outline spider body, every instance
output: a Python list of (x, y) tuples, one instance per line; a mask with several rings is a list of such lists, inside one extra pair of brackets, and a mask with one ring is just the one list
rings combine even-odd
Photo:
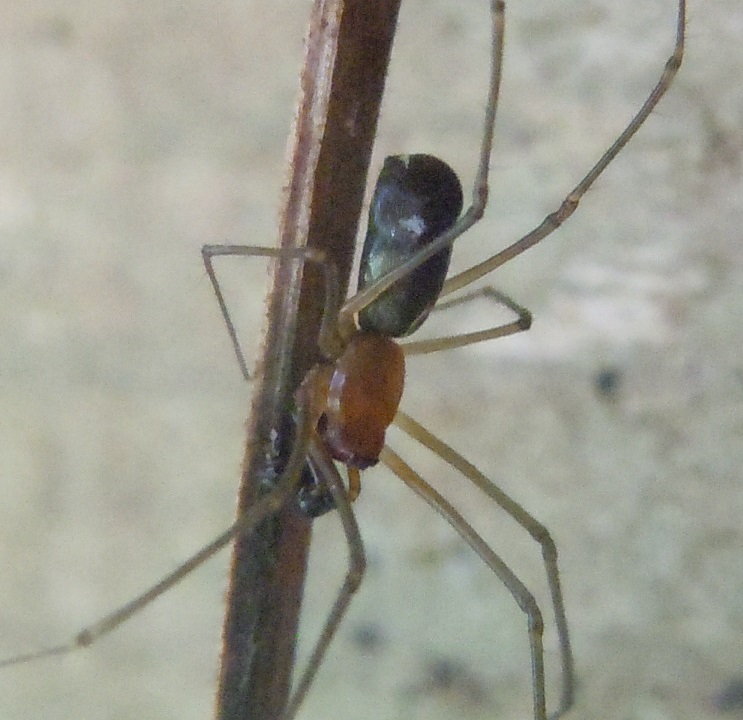
[[(317, 397), (325, 409), (318, 419), (317, 432), (333, 459), (360, 471), (376, 464), (384, 444), (386, 428), (392, 423), (402, 396), (405, 369), (404, 352), (392, 339), (409, 335), (420, 326), (436, 303), (448, 272), (452, 247), (445, 247), (401, 281), (392, 286), (358, 314), (359, 329), (353, 333), (338, 358), (314, 367), (303, 380), (302, 389)], [(360, 265), (358, 287), (362, 289), (412, 257), (455, 223), (462, 209), (463, 199), (461, 184), (455, 172), (448, 164), (432, 155), (415, 154), (387, 157), (380, 172), (372, 198)], [(336, 508), (330, 492), (319, 483), (314, 467), (304, 470), (298, 493), (298, 503), (301, 510), (312, 518)]]
[(400, 346), (384, 335), (370, 332), (360, 332), (351, 339), (343, 353), (334, 364), (314, 366), (300, 386), (321, 397), (320, 404), (324, 409), (318, 420), (316, 432), (333, 458), (351, 468), (363, 470), (376, 464), (385, 441), (385, 433), (397, 412), (403, 389), (405, 370), (404, 356)]
[[(410, 335), (422, 324), (437, 301), (448, 272), (451, 250), (450, 246), (438, 252), (408, 276), (388, 289), (358, 314), (359, 330), (353, 333), (338, 358), (314, 367), (303, 380), (302, 389), (316, 397), (325, 408), (317, 422), (317, 433), (334, 459), (355, 470), (363, 470), (377, 464), (384, 444), (386, 430), (393, 420), (402, 396), (405, 369), (404, 352), (392, 339)], [(461, 184), (454, 170), (445, 162), (429, 154), (387, 156), (380, 172), (370, 205), (367, 229), (360, 264), (358, 287), (362, 289), (411, 258), (454, 224), (462, 211), (463, 199)], [(331, 494), (319, 479), (310, 461), (303, 472), (297, 494), (297, 505), (304, 514), (316, 518), (336, 508)], [(353, 498), (358, 491), (358, 479), (352, 474)]]

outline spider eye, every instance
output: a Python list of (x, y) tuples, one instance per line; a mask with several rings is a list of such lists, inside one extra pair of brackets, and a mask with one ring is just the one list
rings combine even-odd
[[(386, 157), (378, 179), (370, 207), (368, 227), (361, 259), (358, 289), (362, 289), (412, 257), (455, 223), (462, 209), (463, 195), (458, 177), (449, 165), (434, 156), (423, 154)], [(392, 337), (403, 337), (413, 332), (425, 319), (437, 300), (448, 271), (451, 247), (442, 250), (395, 284), (359, 313), (359, 322), (362, 330)]]

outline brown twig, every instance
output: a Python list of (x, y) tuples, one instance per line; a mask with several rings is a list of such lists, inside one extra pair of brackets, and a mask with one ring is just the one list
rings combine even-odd
[[(280, 227), (281, 248), (309, 247), (322, 248), (337, 266), (345, 290), (352, 260), (368, 167), (400, 0), (316, 0), (311, 16), (291, 158), (290, 181), (286, 189)], [(299, 614), (310, 536), (310, 522), (289, 506), (263, 522), (254, 534), (236, 539), (225, 623), (216, 715), (219, 720), (277, 720), (285, 707), (290, 687)], [(292, 394), (317, 356), (317, 335), (324, 302), (320, 273), (293, 260), (278, 261), (268, 302), (267, 326), (262, 367), (257, 378), (246, 447), (238, 506), (240, 514), (253, 504), (274, 471), (276, 447), (285, 454)]]

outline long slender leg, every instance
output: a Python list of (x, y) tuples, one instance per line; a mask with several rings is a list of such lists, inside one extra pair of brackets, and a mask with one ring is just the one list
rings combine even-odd
[(505, 18), (505, 3), (501, 0), (491, 0), (492, 37), (491, 54), (491, 69), (483, 134), (480, 150), (478, 168), (474, 182), (471, 205), (451, 228), (418, 254), (347, 300), (339, 312), (339, 325), (344, 336), (349, 332), (348, 328), (353, 326), (353, 316), (372, 302), (396, 281), (406, 276), (424, 262), (465, 232), (482, 218), (487, 203), (489, 164), (492, 146), (501, 75)]
[(465, 292), (456, 297), (445, 300), (439, 299), (431, 312), (436, 313), (460, 306), (469, 304), (480, 298), (491, 300), (510, 309), (516, 314), (520, 316), (531, 316), (530, 311), (519, 304), (507, 294), (491, 285), (485, 285)]
[(485, 286), (456, 298), (437, 303), (433, 311), (445, 310), (452, 307), (470, 302), (479, 297), (485, 297), (493, 300), (511, 310), (518, 317), (515, 321), (479, 331), (418, 341), (413, 341), (400, 344), (406, 355), (418, 355), (456, 348), (518, 333), (530, 329), (532, 321), (531, 311), (517, 303), (507, 295), (490, 286)]
[(546, 720), (544, 663), (542, 638), (543, 632), (543, 621), (541, 612), (534, 597), (513, 572), (451, 504), (424, 480), (393, 451), (385, 446), (379, 458), (415, 492), (449, 523), (460, 536), (479, 556), (506, 587), (527, 617), (532, 673), (534, 719), (539, 720)]
[(295, 492), (305, 460), (312, 432), (317, 423), (318, 411), (309, 392), (303, 393), (300, 389), (296, 436), (293, 448), (284, 470), (273, 488), (217, 538), (199, 551), (159, 582), (129, 602), (110, 613), (97, 622), (79, 631), (70, 642), (0, 661), (0, 668), (29, 662), (46, 657), (67, 654), (91, 645), (98, 639), (112, 631), (168, 590), (227, 545), (235, 537), (251, 533), (266, 517), (277, 512)]
[[(574, 213), (581, 199), (597, 179), (643, 125), (661, 99), (669, 89), (682, 63), (684, 51), (686, 17), (685, 12), (686, 0), (679, 0), (676, 30), (676, 38), (673, 52), (667, 61), (660, 77), (641, 107), (613, 143), (583, 178), (565, 198), (558, 209), (546, 216), (542, 223), (510, 246), (475, 266), (447, 280), (441, 293), (442, 297), (464, 287), (494, 270), (539, 242), (556, 230)], [(430, 246), (434, 252), (439, 249), (439, 239)]]
[[(561, 203), (558, 209), (547, 215), (541, 224), (508, 247), (477, 265), (451, 278), (445, 283), (441, 296), (451, 293), (486, 275), (538, 243), (562, 225), (575, 211), (582, 197), (642, 126), (671, 85), (683, 61), (685, 34), (686, 0), (679, 0), (674, 48), (658, 81), (639, 110), (605, 153)], [(452, 243), (482, 217), (487, 197), (488, 163), (500, 74), (504, 8), (503, 3), (493, 1), (493, 68), (486, 121), (491, 123), (491, 134), (485, 133), (482, 146), (480, 164), (476, 178), (472, 205), (449, 231), (443, 234), (416, 255), (348, 300), (341, 310), (340, 318), (345, 325), (353, 315), (365, 307), (395, 282), (404, 277), (442, 249)]]
[(551, 717), (559, 717), (572, 706), (574, 698), (574, 665), (557, 561), (557, 549), (549, 531), (522, 507), (458, 453), (405, 413), (399, 410), (394, 422), (401, 429), (433, 452), (461, 473), (495, 502), (521, 526), (540, 544), (553, 606), (561, 657), (562, 675), (562, 689), (560, 702), (558, 708)]
[(310, 456), (320, 476), (327, 486), (331, 493), (340, 516), (349, 551), (349, 561), (347, 573), (318, 640), (301, 677), (297, 683), (282, 720), (292, 720), (311, 685), (336, 632), (340, 625), (353, 595), (361, 583), (366, 567), (366, 562), (363, 544), (353, 510), (348, 499), (342, 480), (332, 460), (322, 446), (313, 440), (309, 450)]
[(337, 270), (335, 264), (326, 259), (325, 254), (311, 248), (286, 249), (241, 245), (204, 245), (201, 251), (205, 268), (212, 285), (243, 377), (247, 380), (251, 378), (241, 346), (215, 271), (212, 259), (216, 257), (230, 256), (278, 258), (283, 257), (294, 257), (299, 261), (319, 263), (325, 276), (325, 309), (319, 333), (318, 343), (322, 351), (331, 358), (337, 353), (335, 329), (335, 308), (339, 307)]

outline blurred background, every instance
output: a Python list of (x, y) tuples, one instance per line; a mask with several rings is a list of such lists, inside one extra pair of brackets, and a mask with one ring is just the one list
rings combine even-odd
[[(152, 3), (30, 0), (0, 8), (0, 657), (61, 641), (146, 587), (228, 526), (233, 517), (250, 389), (241, 379), (198, 252), (204, 242), (273, 243), (310, 3), (269, 0)], [(735, 684), (743, 674), (743, 492), (743, 379), (740, 356), (743, 106), (743, 8), (733, 0), (690, 4), (686, 61), (668, 97), (560, 231), (495, 274), (491, 281), (533, 310), (536, 323), (526, 335), (410, 361), (404, 408), (460, 451), (550, 528), (558, 545), (579, 684), (573, 718), (649, 720), (743, 716)], [(507, 593), (448, 528), (382, 467), (368, 472), (356, 507), (370, 562), (368, 575), (300, 717), (364, 719), (529, 718), (531, 697), (525, 620)], [(676, 9), (673, 0), (627, 3), (593, 0), (547, 4), (526, 0), (508, 5), (504, 76), (492, 163), (491, 202), (485, 219), (457, 244), (453, 264), (460, 270), (500, 249), (536, 225), (578, 181), (639, 107), (671, 53)], [(0, 671), (0, 718), (147, 718), (193, 720), (211, 717), (229, 552), (223, 553), (122, 628), (84, 653)], [(372, 173), (388, 153), (432, 152), (454, 165), (468, 190), (477, 158), (487, 77), (489, 26), (486, 0), (404, 1)], [(539, 550), (530, 539), (447, 468), (391, 430), (389, 443), (454, 500), (545, 604), (549, 705), (554, 706), (558, 661)], [(305, 652), (325, 618), (347, 561), (336, 517), (317, 521), (301, 641)], [(219, 265), (248, 351), (255, 354), (262, 322), (267, 265), (235, 261)], [(485, 301), (439, 315), (432, 330), (454, 332), (497, 322), (499, 310)]]

